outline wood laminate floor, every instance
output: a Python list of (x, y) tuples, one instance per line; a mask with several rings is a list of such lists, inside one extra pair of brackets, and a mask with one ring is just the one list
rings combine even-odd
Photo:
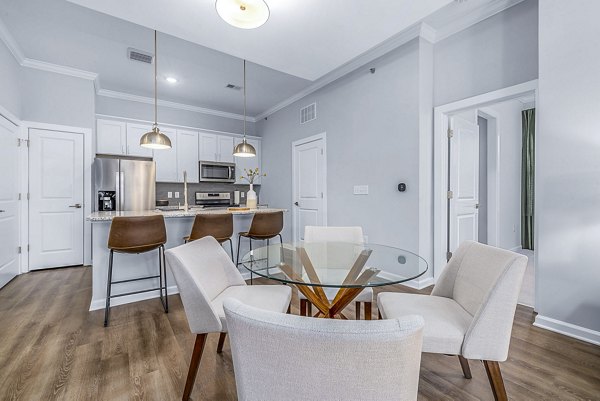
[[(103, 311), (88, 312), (91, 295), (91, 268), (77, 267), (34, 272), (19, 276), (0, 291), (0, 400), (180, 400), (195, 338), (190, 332), (179, 296), (170, 296), (170, 314), (164, 314), (157, 299), (116, 307), (112, 310), (110, 327), (103, 328)], [(531, 326), (534, 316), (532, 309), (518, 306), (508, 361), (501, 364), (509, 397), (514, 400), (600, 400), (600, 348)], [(493, 400), (483, 365), (477, 361), (470, 361), (474, 379), (464, 380), (457, 357), (423, 354), (418, 400)], [(196, 400), (236, 400), (236, 394), (232, 363), (228, 341), (222, 354), (216, 355), (217, 333), (209, 337), (192, 397)], [(298, 314), (298, 299), (294, 297), (293, 312)], [(418, 292), (398, 286), (395, 290)], [(347, 316), (355, 316), (350, 307)], [(360, 377), (360, 366), (355, 376)]]

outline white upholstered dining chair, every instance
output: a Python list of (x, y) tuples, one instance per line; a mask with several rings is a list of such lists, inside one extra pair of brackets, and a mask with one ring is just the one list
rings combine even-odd
[(249, 305), (274, 312), (284, 312), (289, 311), (291, 296), (291, 288), (287, 286), (273, 285), (260, 285), (248, 286), (228, 255), (217, 241), (212, 237), (205, 237), (165, 251), (167, 265), (172, 271), (179, 290), (191, 332), (197, 334), (183, 396), (183, 401), (188, 401), (193, 387), (208, 333), (220, 333), (217, 351), (221, 353), (227, 331), (227, 324), (223, 307), (223, 299), (232, 298)]
[[(266, 311), (245, 305), (234, 299), (228, 299), (223, 303), (228, 324), (238, 397), (239, 401), (352, 400), (369, 401), (392, 400), (405, 401), (417, 399), (421, 353), (423, 319), (419, 316), (407, 316), (393, 320), (367, 321), (315, 319)], [(358, 365), (361, 371), (357, 376)]]
[[(364, 239), (363, 232), (361, 227), (306, 226), (304, 234), (304, 243), (319, 242), (339, 242), (359, 244), (364, 244)], [(370, 320), (372, 315), (373, 290), (368, 286), (356, 296), (355, 300), (356, 320), (360, 319), (361, 304), (364, 304), (364, 312), (366, 320)], [(312, 305), (308, 299), (299, 291), (300, 305), (300, 315), (312, 315)], [(334, 299), (339, 289), (337, 288), (329, 288), (325, 287), (323, 289), (327, 297), (330, 301)], [(355, 260), (348, 260), (350, 267)]]
[(425, 319), (423, 352), (457, 355), (466, 378), (471, 379), (471, 374), (467, 359), (483, 360), (495, 400), (508, 400), (498, 363), (507, 359), (515, 310), (523, 277), (527, 264), (527, 256), (470, 241), (462, 243), (450, 260), (439, 278), (430, 295), (422, 295), (384, 292), (379, 294), (377, 301), (380, 313), (383, 318), (393, 318), (409, 314), (420, 314)]

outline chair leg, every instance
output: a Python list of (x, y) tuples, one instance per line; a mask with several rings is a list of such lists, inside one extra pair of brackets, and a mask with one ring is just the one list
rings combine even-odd
[(305, 299), (300, 299), (300, 315), (302, 316), (306, 316), (307, 306), (307, 300)]
[(238, 235), (237, 251), (236, 266), (239, 266), (239, 257), (240, 251), (241, 235)]
[(204, 334), (197, 334), (191, 359), (188, 373), (183, 395), (182, 401), (189, 401), (191, 392), (193, 388), (196, 377), (200, 363), (206, 340), (207, 334), (203, 333)]
[(360, 320), (360, 313), (361, 303), (359, 302), (355, 302), (355, 316), (356, 320)]
[(378, 308), (378, 319), (381, 320), (382, 320), (382, 316), (380, 311)]
[(291, 314), (291, 302), (288, 306), (286, 313), (289, 314)]
[(471, 371), (469, 365), (468, 360), (461, 355), (458, 355), (459, 361), (465, 378), (470, 379), (472, 378)]
[(312, 315), (312, 303), (310, 301), (306, 300), (307, 304), (307, 316), (311, 317)]
[[(167, 275), (164, 244), (160, 249), (161, 251), (161, 258), (163, 270), (164, 277), (165, 297), (165, 313), (169, 313), (168, 298), (168, 292)], [(162, 291), (161, 289), (161, 293), (162, 295)]]
[(483, 361), (486, 371), (491, 387), (494, 397), (495, 401), (508, 401), (508, 399), (505, 388), (500, 369), (498, 361), (487, 361), (485, 360)]
[(224, 343), (226, 336), (227, 333), (225, 332), (221, 332), (220, 335), (217, 348), (217, 353), (221, 353), (223, 348)]
[(104, 327), (107, 327), (108, 325), (110, 309), (111, 285), (112, 281), (113, 254), (114, 254), (113, 250), (110, 250), (109, 257), (109, 264), (107, 281), (106, 304), (105, 308)]
[(230, 244), (230, 251), (232, 262), (234, 262), (234, 254), (233, 249), (232, 240), (230, 237), (228, 240)]
[(372, 302), (364, 302), (365, 316), (365, 320), (372, 320)]

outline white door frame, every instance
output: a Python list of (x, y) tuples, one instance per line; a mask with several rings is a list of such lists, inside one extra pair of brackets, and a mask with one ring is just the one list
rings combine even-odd
[[(82, 134), (84, 143), (84, 189), (84, 240), (83, 238), (84, 248), (83, 252), (84, 258), (84, 265), (91, 265), (92, 261), (91, 244), (91, 223), (85, 219), (85, 217), (92, 213), (92, 202), (96, 199), (92, 195), (92, 175), (93, 151), (92, 129), (86, 128), (44, 123), (27, 121), (22, 121), (20, 138), (29, 139), (29, 129), (35, 129)], [(22, 248), (24, 251), (22, 255), (21, 273), (29, 272), (29, 256), (27, 251), (27, 247), (29, 242), (29, 202), (25, 196), (23, 205), (21, 211), (21, 224), (20, 222)], [(20, 177), (21, 187), (24, 194), (29, 193), (29, 172), (28, 153), (26, 150), (21, 165)]]
[[(448, 160), (447, 135), (449, 116), (469, 109), (482, 107), (533, 93), (537, 106), (538, 92), (538, 79), (490, 92), (440, 106), (434, 108), (434, 183), (433, 187), (434, 215), (433, 237), (434, 241), (434, 258), (433, 262), (434, 272), (434, 281), (438, 279), (446, 263), (447, 229), (447, 165)], [(534, 247), (535, 263), (537, 263), (537, 219), (534, 225)], [(537, 164), (535, 173), (537, 176)], [(534, 190), (537, 190), (537, 182)]]
[(295, 147), (301, 145), (318, 140), (322, 140), (323, 142), (324, 171), (323, 202), (323, 221), (326, 226), (328, 224), (327, 213), (327, 147), (326, 132), (318, 134), (298, 140), (292, 142), (291, 153), (292, 151), (292, 203), (290, 206), (290, 210), (292, 210), (292, 237), (294, 242), (297, 242), (296, 233), (297, 219), (294, 206), (294, 202), (297, 196), (296, 187), (294, 180), (296, 175), (296, 164)]

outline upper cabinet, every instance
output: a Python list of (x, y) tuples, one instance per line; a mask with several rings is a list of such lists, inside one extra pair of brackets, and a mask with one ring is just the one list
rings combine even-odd
[(234, 144), (234, 139), (232, 136), (222, 135), (205, 132), (199, 132), (199, 152), (200, 160), (205, 161), (228, 162), (234, 162), (233, 152)]
[(177, 130), (177, 182), (183, 182), (183, 171), (187, 171), (187, 180), (191, 183), (199, 183), (199, 160), (198, 145), (199, 141), (198, 132), (194, 131)]
[[(235, 157), (236, 169), (236, 184), (248, 184), (247, 180), (239, 178), (245, 174), (244, 169), (249, 170), (253, 169), (258, 168), (262, 175), (261, 164), (261, 144), (260, 140), (252, 139), (248, 138), (247, 142), (255, 148), (256, 152), (256, 157)], [(234, 138), (234, 145), (237, 145), (242, 142), (242, 138)], [(257, 176), (253, 184), (261, 184), (261, 178)]]
[(96, 153), (103, 154), (111, 154), (122, 155), (126, 154), (126, 123), (123, 122), (97, 119), (97, 140)]
[(140, 146), (140, 140), (143, 135), (148, 132), (152, 130), (152, 125), (127, 123), (127, 143), (126, 147), (127, 155), (133, 156), (148, 157), (153, 157), (153, 153), (152, 149), (145, 148)]

